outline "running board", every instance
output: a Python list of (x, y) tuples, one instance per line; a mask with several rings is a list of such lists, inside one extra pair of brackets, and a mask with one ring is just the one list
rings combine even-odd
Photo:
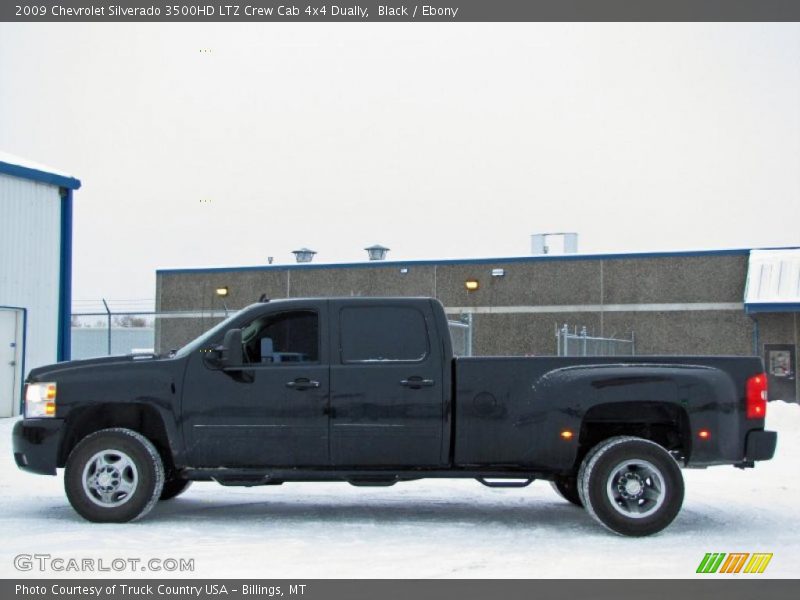
[(347, 483), (356, 487), (389, 487), (395, 485), (399, 480), (399, 478), (395, 477), (393, 478), (361, 478), (347, 479)]
[(495, 480), (493, 481), (479, 476), (476, 480), (485, 486), (492, 488), (523, 488), (529, 486), (536, 479), (530, 478), (522, 480)]
[(244, 487), (262, 486), (269, 485), (282, 485), (284, 481), (272, 479), (267, 476), (259, 476), (247, 477), (235, 476), (231, 477), (219, 476), (217, 477), (211, 477), (212, 480), (224, 486), (237, 487), (243, 486)]

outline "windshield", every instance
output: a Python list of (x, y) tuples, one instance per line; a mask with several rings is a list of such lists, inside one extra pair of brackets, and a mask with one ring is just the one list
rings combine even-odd
[(209, 330), (199, 336), (182, 347), (175, 353), (174, 357), (184, 357), (201, 348), (229, 326), (234, 319), (239, 315), (241, 311), (237, 311), (229, 316)]

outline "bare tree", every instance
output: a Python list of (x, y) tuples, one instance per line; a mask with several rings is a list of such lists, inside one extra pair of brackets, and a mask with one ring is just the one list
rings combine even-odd
[(142, 317), (138, 317), (130, 315), (123, 315), (121, 316), (114, 317), (114, 323), (117, 327), (130, 328), (142, 328), (147, 326), (146, 319)]

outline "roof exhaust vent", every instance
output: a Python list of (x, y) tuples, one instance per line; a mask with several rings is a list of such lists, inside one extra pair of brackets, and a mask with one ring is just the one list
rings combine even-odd
[(531, 235), (532, 255), (555, 254), (573, 254), (578, 252), (578, 234), (574, 232), (554, 232), (552, 233), (542, 233)]
[(292, 251), (295, 256), (297, 263), (310, 263), (317, 252), (313, 250), (304, 247), (300, 249)]
[(367, 251), (370, 262), (371, 261), (380, 261), (385, 260), (387, 254), (390, 249), (381, 245), (377, 244), (364, 249)]

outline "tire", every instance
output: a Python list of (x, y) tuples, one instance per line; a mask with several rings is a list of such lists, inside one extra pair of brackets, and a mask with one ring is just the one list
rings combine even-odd
[(661, 531), (675, 519), (682, 505), (684, 494), (683, 478), (678, 464), (666, 450), (654, 442), (636, 437), (621, 436), (608, 439), (596, 446), (583, 461), (578, 477), (580, 498), (590, 515), (606, 528), (620, 535), (633, 536), (647, 536)]
[(149, 512), (160, 497), (164, 483), (164, 471), (162, 461), (156, 448), (148, 439), (133, 430), (122, 428), (112, 428), (98, 431), (87, 436), (76, 445), (67, 459), (64, 481), (66, 494), (72, 507), (85, 519), (94, 522), (122, 523), (139, 519)]
[(576, 477), (560, 477), (550, 482), (553, 489), (563, 498), (574, 505), (579, 507), (583, 507), (583, 504), (580, 498)]
[(178, 476), (174, 476), (165, 480), (159, 499), (160, 501), (164, 501), (172, 499), (184, 493), (190, 486), (192, 482), (191, 481)]

